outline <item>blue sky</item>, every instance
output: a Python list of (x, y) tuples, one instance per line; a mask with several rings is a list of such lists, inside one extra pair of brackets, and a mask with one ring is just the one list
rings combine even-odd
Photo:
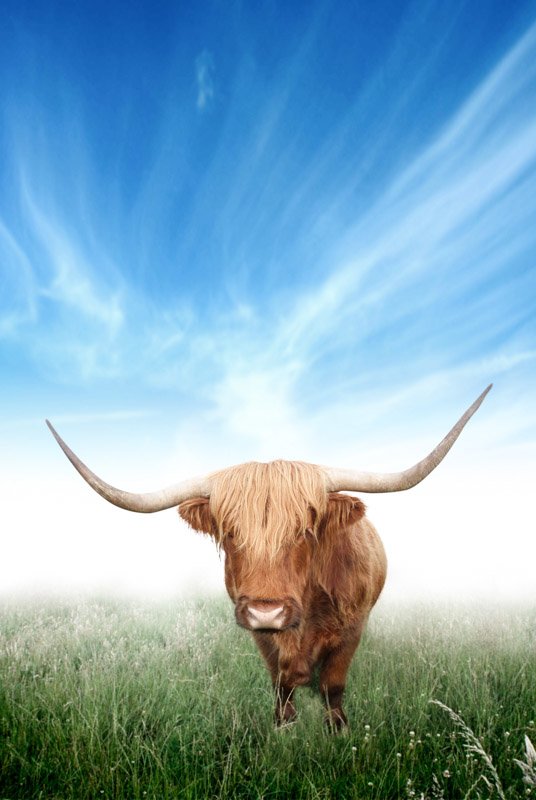
[(479, 451), (481, 463), (523, 470), (536, 453), (536, 7), (534, 3), (275, 2), (123, 3), (19, 3), (3, 2), (0, 54), (0, 359), (4, 473), (23, 484), (36, 481), (28, 463), (58, 473), (66, 492), (72, 478), (42, 423), (46, 415), (105, 478), (137, 475), (141, 485), (162, 474), (215, 467), (248, 459), (287, 457), (393, 470), (421, 457), (490, 381), (495, 383), (460, 457)]

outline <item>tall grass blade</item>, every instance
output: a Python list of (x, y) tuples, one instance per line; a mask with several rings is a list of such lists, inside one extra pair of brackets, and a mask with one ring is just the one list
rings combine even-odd
[(469, 727), (459, 715), (452, 709), (438, 700), (429, 701), (438, 706), (449, 715), (458, 728), (462, 737), (466, 751), (480, 757), (487, 769), (492, 779), (492, 783), (489, 788), (494, 787), (500, 800), (506, 800), (505, 794), (498, 774), (490, 756), (485, 750), (480, 741)]

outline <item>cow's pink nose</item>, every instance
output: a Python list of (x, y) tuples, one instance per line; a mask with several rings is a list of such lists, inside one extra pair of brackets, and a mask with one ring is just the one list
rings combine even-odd
[(260, 629), (264, 628), (279, 629), (283, 627), (284, 615), (284, 606), (281, 605), (271, 609), (257, 608), (249, 604), (247, 608), (248, 614), (248, 620), (252, 629)]

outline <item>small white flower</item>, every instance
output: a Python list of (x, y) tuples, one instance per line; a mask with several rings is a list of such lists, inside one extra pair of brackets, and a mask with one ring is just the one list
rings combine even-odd
[(442, 774), (443, 774), (443, 777), (448, 778), (451, 776), (450, 771), (447, 769), (445, 769)]

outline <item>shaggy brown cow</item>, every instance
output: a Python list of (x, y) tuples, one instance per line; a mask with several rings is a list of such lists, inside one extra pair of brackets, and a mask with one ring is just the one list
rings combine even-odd
[(470, 407), (442, 442), (423, 461), (401, 473), (380, 474), (330, 468), (299, 462), (246, 463), (156, 492), (142, 495), (128, 493), (106, 484), (86, 467), (47, 423), (70, 461), (94, 489), (112, 503), (134, 511), (151, 512), (178, 505), (180, 515), (192, 528), (212, 536), (225, 553), (225, 584), (235, 607), (236, 622), (251, 632), (268, 667), (276, 693), (276, 723), (288, 723), (296, 716), (292, 697), (295, 687), (310, 684), (315, 668), (319, 667), (319, 688), (326, 705), (326, 720), (335, 730), (347, 724), (342, 702), (347, 671), (371, 610), (382, 589), (386, 573), (386, 556), (377, 532), (365, 515), (365, 507), (359, 498), (337, 493), (341, 490), (372, 492), (401, 491), (419, 483), (438, 465), (487, 394), (491, 386)]

